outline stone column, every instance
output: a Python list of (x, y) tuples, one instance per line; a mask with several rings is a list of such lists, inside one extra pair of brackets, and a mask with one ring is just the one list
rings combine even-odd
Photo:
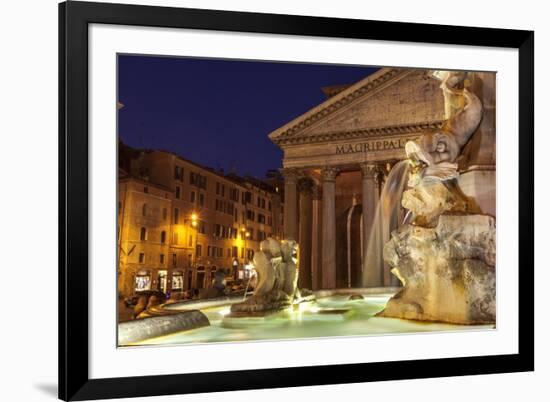
[(322, 170), (323, 193), (322, 204), (322, 217), (323, 221), (322, 234), (322, 287), (325, 289), (332, 289), (336, 287), (336, 238), (335, 199), (335, 181), (338, 170), (333, 167), (327, 167)]
[(312, 241), (312, 193), (313, 181), (308, 178), (301, 178), (298, 183), (299, 192), (300, 196), (299, 201), (300, 218), (299, 223), (299, 252), (300, 254), (298, 287), (303, 288), (312, 289), (312, 278), (311, 263)]
[(375, 178), (376, 172), (376, 165), (369, 163), (364, 163), (360, 165), (362, 176), (362, 235), (363, 245), (362, 243), (363, 254), (362, 267), (363, 277), (365, 277), (367, 270), (367, 253), (370, 236), (374, 220), (377, 203), (377, 194)]
[(285, 183), (284, 216), (284, 220), (283, 235), (285, 239), (292, 239), (297, 240), (297, 222), (298, 218), (297, 211), (297, 194), (296, 187), (298, 175), (296, 169), (283, 169), (283, 174)]
[(368, 250), (364, 258), (365, 263), (363, 277), (363, 283), (365, 287), (378, 287), (383, 286), (383, 269), (382, 246), (382, 230), (381, 222), (376, 220), (376, 213), (380, 197), (382, 180), (382, 175), (379, 166), (375, 165), (373, 171), (374, 193), (374, 199), (373, 210), (374, 216), (372, 224), (369, 230), (369, 240), (367, 250)]
[(321, 199), (322, 193), (319, 187), (315, 185), (312, 192), (312, 254), (311, 258), (312, 274), (312, 289), (315, 290), (320, 289), (322, 285), (321, 280), (321, 271), (322, 267), (321, 262), (322, 222), (322, 210)]

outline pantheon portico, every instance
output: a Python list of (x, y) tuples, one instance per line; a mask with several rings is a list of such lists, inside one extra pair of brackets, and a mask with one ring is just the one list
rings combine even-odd
[[(445, 103), (439, 81), (430, 70), (383, 68), (353, 85), (324, 88), (327, 100), (268, 135), (284, 152), (282, 172), (285, 180), (284, 225), (284, 237), (298, 240), (300, 248), (299, 286), (303, 288), (324, 289), (367, 286), (371, 287), (397, 285), (387, 267), (368, 267), (366, 256), (378, 201), (387, 176), (393, 165), (406, 157), (404, 149), (406, 142), (416, 138), (425, 131), (440, 128), (446, 118)], [(494, 74), (474, 73), (473, 77), (480, 93), (489, 86), (493, 89), (481, 95), (486, 113), (468, 151), (468, 166), (462, 170), (461, 186), (467, 194), (479, 201), (484, 212), (495, 215), (494, 197), (485, 190), (490, 187), (494, 193), (495, 165), (494, 142)], [(404, 216), (400, 216), (381, 229), (385, 242)], [(375, 246), (381, 249), (383, 242)]]

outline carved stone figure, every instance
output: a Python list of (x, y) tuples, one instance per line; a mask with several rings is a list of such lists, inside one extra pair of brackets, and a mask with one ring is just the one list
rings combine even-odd
[(241, 314), (263, 314), (267, 312), (274, 311), (290, 306), (295, 299), (299, 294), (297, 287), (298, 274), (296, 260), (298, 245), (295, 240), (284, 240), (280, 243), (276, 240), (272, 238), (268, 238), (260, 243), (260, 250), (255, 253), (253, 260), (254, 267), (257, 277), (257, 284), (254, 290), (254, 295), (241, 303), (233, 304), (231, 308), (232, 313)]
[(284, 278), (282, 290), (290, 297), (294, 297), (297, 290), (298, 274), (298, 268), (295, 260), (296, 253), (298, 248), (298, 244), (293, 240), (287, 240), (282, 242), (281, 249), (283, 257), (284, 262), (282, 265), (281, 270), (283, 273)]
[(435, 228), (407, 225), (392, 233), (392, 239), (384, 246), (384, 259), (392, 268), (392, 273), (398, 277), (405, 287), (391, 299), (379, 316), (431, 321), (439, 321), (460, 324), (485, 324), (494, 322), (496, 310), (495, 265), (495, 219), (489, 216), (477, 215), (441, 215)]
[(439, 75), (442, 80), (441, 87), (445, 96), (448, 119), (442, 130), (427, 133), (417, 140), (408, 142), (405, 149), (411, 166), (408, 184), (410, 188), (403, 193), (401, 203), (412, 215), (411, 221), (392, 233), (391, 239), (384, 247), (384, 259), (405, 287), (390, 299), (380, 316), (467, 324), (490, 323), (495, 322), (495, 217), (480, 214), (477, 205), (464, 195), (457, 183), (458, 172), (456, 161), (462, 149), (479, 125), (483, 115), (483, 107), (478, 97), (467, 89), (464, 84), (467, 74), (463, 72), (444, 72)]
[(439, 75), (442, 80), (441, 87), (446, 99), (446, 109), (449, 116), (442, 129), (424, 134), (417, 141), (410, 141), (405, 145), (405, 150), (409, 159), (414, 167), (413, 172), (421, 177), (413, 178), (412, 185), (424, 178), (431, 178), (439, 180), (446, 180), (453, 179), (458, 177), (456, 160), (464, 146), (468, 141), (479, 125), (483, 116), (483, 108), (479, 98), (464, 87), (464, 81), (468, 75), (464, 72), (444, 72)]

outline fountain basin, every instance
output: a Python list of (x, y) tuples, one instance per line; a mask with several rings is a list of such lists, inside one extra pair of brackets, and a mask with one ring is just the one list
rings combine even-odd
[[(377, 313), (383, 310), (387, 302), (396, 292), (398, 288), (378, 288), (374, 289), (348, 289), (326, 290), (315, 292), (316, 301), (303, 303), (272, 314), (259, 317), (231, 317), (230, 305), (242, 301), (242, 297), (226, 298), (219, 300), (195, 301), (170, 304), (164, 307), (174, 310), (194, 308), (200, 304), (201, 310), (211, 324), (205, 327), (190, 329), (129, 343), (122, 346), (153, 345), (176, 345), (247, 341), (295, 339), (348, 336), (366, 336), (403, 333), (416, 333), (440, 331), (491, 330), (495, 325), (458, 325), (439, 323), (413, 321), (396, 318), (376, 317)], [(351, 294), (361, 294), (363, 299), (350, 300)]]

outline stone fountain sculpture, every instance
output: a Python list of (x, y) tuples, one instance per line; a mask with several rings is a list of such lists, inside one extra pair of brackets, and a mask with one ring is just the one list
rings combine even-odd
[(403, 283), (403, 289), (391, 298), (379, 316), (463, 324), (495, 323), (495, 217), (482, 214), (474, 202), (463, 194), (456, 180), (459, 175), (456, 161), (462, 149), (477, 128), (483, 116), (483, 108), (480, 99), (465, 87), (464, 82), (467, 76), (465, 72), (443, 72), (441, 87), (445, 96), (448, 118), (442, 129), (421, 136), (418, 140), (408, 142), (405, 148), (410, 165), (408, 188), (403, 194), (402, 206), (410, 211), (411, 220), (392, 233), (390, 241), (384, 245), (384, 259), (392, 268), (391, 272)]
[(253, 295), (241, 303), (233, 304), (230, 311), (235, 315), (261, 315), (288, 307), (300, 298), (300, 292), (297, 286), (298, 276), (298, 266), (297, 262), (298, 244), (293, 240), (284, 240), (280, 242), (272, 238), (268, 238), (260, 243), (260, 250), (254, 254), (253, 263), (257, 278), (257, 282)]

